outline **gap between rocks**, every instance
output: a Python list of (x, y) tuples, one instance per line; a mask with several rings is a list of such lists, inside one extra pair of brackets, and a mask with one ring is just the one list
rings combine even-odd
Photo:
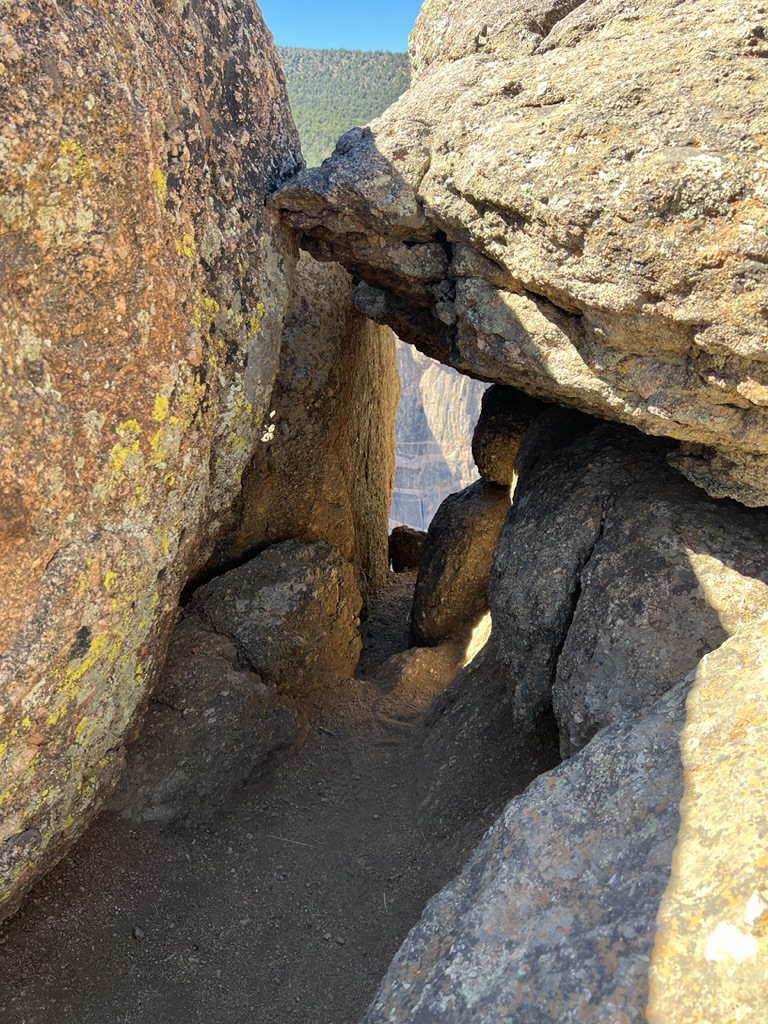
[[(136, 1024), (150, 1020), (183, 1024), (357, 1024), (396, 950), (428, 900), (458, 869), (499, 806), (488, 807), (480, 778), (476, 798), (448, 836), (420, 816), (421, 719), (447, 680), (441, 675), (451, 658), (428, 651), (405, 685), (378, 671), (383, 662), (406, 649), (414, 575), (393, 575), (372, 602), (357, 679), (344, 680), (329, 694), (302, 749), (274, 770), (272, 777), (246, 789), (207, 827), (173, 831), (102, 814), (68, 858), (37, 887), (20, 914), (0, 929), (0, 1018), (8, 1024)], [(507, 796), (523, 790), (541, 766), (514, 769)], [(541, 755), (554, 763), (557, 751), (545, 750)]]

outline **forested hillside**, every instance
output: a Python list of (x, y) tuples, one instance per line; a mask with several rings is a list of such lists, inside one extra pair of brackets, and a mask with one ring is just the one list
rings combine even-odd
[(295, 119), (301, 137), (303, 152), (308, 166), (316, 166), (331, 153), (338, 137), (351, 127), (365, 124), (380, 114), (408, 88), (410, 75), (407, 54), (401, 53), (278, 47), (287, 79), (289, 96)]

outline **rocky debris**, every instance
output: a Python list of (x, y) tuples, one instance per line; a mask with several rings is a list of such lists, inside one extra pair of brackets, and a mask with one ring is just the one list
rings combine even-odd
[(762, 164), (768, 127), (765, 11), (757, 1), (726, 0), (703, 8), (699, 0), (533, 0), (429, 0), (411, 37), (414, 86), (369, 127), (348, 132), (322, 167), (301, 172), (272, 199), (318, 258), (339, 260), (362, 280), (357, 306), (430, 355), (471, 375), (520, 388), (530, 394), (684, 442), (669, 453), (683, 473), (717, 497), (729, 496), (751, 505), (768, 505), (768, 366), (765, 343), (768, 320), (768, 213)]
[(768, 746), (768, 620), (764, 619), (735, 636), (701, 662), (686, 710), (686, 720), (680, 740), (685, 787), (680, 809), (681, 823), (669, 882), (656, 919), (656, 937), (650, 968), (649, 1024), (694, 1024), (705, 1006), (712, 1021), (763, 1020), (768, 1012), (765, 966), (768, 955), (768, 894), (765, 882), (765, 838), (768, 833), (768, 811), (764, 797)]
[(472, 437), (472, 454), (476, 465), (482, 477), (488, 482), (509, 487), (513, 482), (515, 461), (524, 434), (533, 420), (547, 408), (545, 404), (513, 388), (493, 384), (483, 395), (481, 412)]
[(494, 648), (509, 685), (518, 722), (529, 728), (552, 704), (561, 730), (561, 753), (568, 756), (581, 748), (602, 726), (641, 714), (727, 637), (768, 610), (768, 511), (711, 499), (668, 466), (664, 457), (669, 442), (650, 439), (626, 427), (594, 421), (588, 430), (583, 417), (576, 416), (572, 436), (563, 428), (569, 414), (548, 416), (560, 432), (548, 456), (542, 429), (523, 440), (519, 462), (530, 469), (521, 471), (513, 505), (501, 532), (489, 586)]
[(645, 718), (604, 728), (581, 753), (538, 779), (508, 804), (459, 877), (434, 897), (402, 946), (364, 1020), (364, 1024), (412, 1020), (432, 1024), (518, 1020), (547, 1024), (552, 1021), (694, 1022), (705, 1004), (717, 1020), (759, 1018), (765, 1011), (764, 962), (766, 950), (762, 869), (766, 814), (760, 785), (768, 740), (764, 696), (767, 675), (768, 621), (764, 620), (729, 639), (652, 707)]
[(379, 587), (387, 577), (387, 517), (395, 476), (394, 426), (399, 390), (393, 338), (390, 330), (377, 326), (354, 310), (352, 280), (341, 267), (319, 264), (304, 253), (300, 261), (292, 304), (285, 321), (278, 374), (261, 440), (243, 476), (242, 494), (234, 523), (220, 541), (211, 564), (226, 567), (242, 559), (245, 554), (285, 539), (320, 540), (337, 546), (345, 559), (356, 562), (364, 594)]
[(259, 676), (262, 682), (282, 696), (300, 697), (317, 696), (325, 689), (334, 687), (340, 679), (353, 675), (360, 655), (359, 615), (362, 603), (353, 566), (342, 558), (337, 549), (325, 543), (288, 541), (273, 545), (247, 563), (220, 576), (196, 591), (188, 608), (213, 630), (234, 641), (240, 660)]
[(204, 563), (264, 427), (291, 285), (293, 240), (265, 207), (265, 197), (300, 166), (299, 147), (276, 51), (255, 4), (202, 0), (191, 5), (95, 0), (87, 5), (23, 0), (2, 6), (0, 37), (0, 303), (0, 463), (4, 583), (0, 606), (0, 705), (0, 918), (11, 912), (28, 886), (75, 842), (121, 770), (124, 736), (133, 727), (165, 655), (182, 585)]
[(470, 446), (472, 431), (479, 415), (481, 399), (486, 386), (430, 359), (397, 339), (397, 358), (401, 387), (401, 395), (396, 424), (396, 473), (390, 520), (393, 525), (404, 524), (420, 530), (426, 530), (440, 504), (448, 494), (461, 490), (478, 478)]
[(423, 546), (427, 535), (425, 531), (417, 530), (407, 526), (401, 526), (394, 528), (389, 536), (389, 556), (392, 569), (396, 574), (406, 571), (415, 570), (419, 568)]
[(423, 550), (416, 584), (411, 620), (410, 642), (412, 646), (431, 646), (449, 638), (467, 638), (488, 608), (487, 589), (492, 556), (506, 515), (510, 507), (509, 489), (480, 480), (461, 491), (444, 499), (429, 528)]
[(235, 643), (204, 625), (196, 615), (185, 615), (174, 629), (165, 666), (152, 698), (139, 740), (127, 750), (127, 767), (107, 807), (134, 821), (167, 823), (183, 821), (195, 824), (209, 820), (233, 793), (271, 768), (278, 757), (297, 745), (306, 733), (306, 726), (297, 708), (277, 697), (275, 688), (266, 685), (258, 675), (240, 664)]
[(655, 918), (668, 880), (679, 824), (677, 805), (683, 790), (678, 742), (685, 720), (686, 684), (680, 684), (640, 722), (607, 728), (577, 757), (535, 780), (522, 795), (512, 800), (485, 836), (459, 877), (435, 896), (397, 954), (378, 994), (364, 1018), (364, 1024), (414, 1020), (429, 1024), (462, 1024), (469, 1019), (484, 1024), (504, 1020), (572, 1024), (584, 1020), (641, 1022), (647, 996), (648, 961), (653, 948)]

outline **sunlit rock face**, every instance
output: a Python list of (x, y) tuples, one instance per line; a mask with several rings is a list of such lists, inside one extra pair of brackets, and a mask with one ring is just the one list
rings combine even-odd
[(294, 261), (290, 241), (265, 206), (265, 197), (298, 168), (300, 152), (273, 43), (255, 4), (210, 0), (68, 4), (31, 0), (2, 6), (0, 36), (0, 326), (2, 337), (0, 404), (1, 548), (5, 576), (0, 605), (0, 917), (12, 911), (26, 887), (77, 838), (121, 769), (124, 739), (139, 715), (164, 653), (181, 586), (206, 558), (265, 426)]
[(291, 538), (326, 541), (338, 547), (345, 559), (355, 562), (364, 594), (380, 587), (388, 573), (387, 520), (395, 476), (395, 420), (399, 391), (393, 332), (370, 321), (355, 309), (350, 275), (337, 265), (320, 264), (304, 253), (297, 269), (293, 300), (285, 321), (278, 374), (260, 442), (243, 477), (242, 495), (233, 510), (233, 525), (221, 536), (211, 566), (230, 565), (266, 545)]
[(768, 751), (768, 725), (764, 696), (768, 678), (768, 620), (750, 624), (706, 657), (639, 720), (608, 726), (578, 755), (536, 779), (525, 792), (511, 801), (484, 837), (461, 874), (432, 899), (399, 950), (363, 1020), (367, 1024), (417, 1020), (426, 1024), (493, 1024), (500, 1020), (576, 1024), (584, 1020), (693, 1024), (707, 1005), (717, 1020), (763, 1019), (766, 1006), (764, 963), (768, 950), (764, 885), (766, 806), (759, 780)]
[(479, 415), (485, 384), (471, 379), (426, 357), (411, 346), (397, 340), (397, 363), (401, 386), (401, 393), (396, 422), (396, 475), (390, 515), (391, 526), (405, 525), (425, 531), (446, 495), (462, 490), (479, 476), (472, 455), (472, 434)]
[(360, 278), (357, 306), (433, 357), (480, 378), (517, 386), (531, 394), (680, 441), (667, 457), (714, 497), (730, 496), (750, 505), (768, 504), (768, 195), (765, 174), (768, 72), (765, 14), (760, 3), (647, 0), (512, 0), (506, 3), (428, 0), (411, 39), (414, 86), (371, 127), (348, 132), (324, 167), (301, 173), (273, 199), (287, 221), (303, 233), (302, 243), (321, 259), (338, 259)]

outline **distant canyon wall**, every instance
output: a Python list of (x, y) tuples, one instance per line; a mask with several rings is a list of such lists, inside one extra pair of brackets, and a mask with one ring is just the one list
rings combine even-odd
[(420, 530), (426, 530), (441, 502), (447, 495), (461, 490), (477, 479), (479, 474), (472, 457), (472, 434), (479, 415), (482, 395), (487, 385), (467, 377), (426, 357), (413, 347), (397, 340), (397, 364), (400, 378), (401, 394), (396, 423), (396, 475), (390, 515), (390, 526), (407, 525)]

